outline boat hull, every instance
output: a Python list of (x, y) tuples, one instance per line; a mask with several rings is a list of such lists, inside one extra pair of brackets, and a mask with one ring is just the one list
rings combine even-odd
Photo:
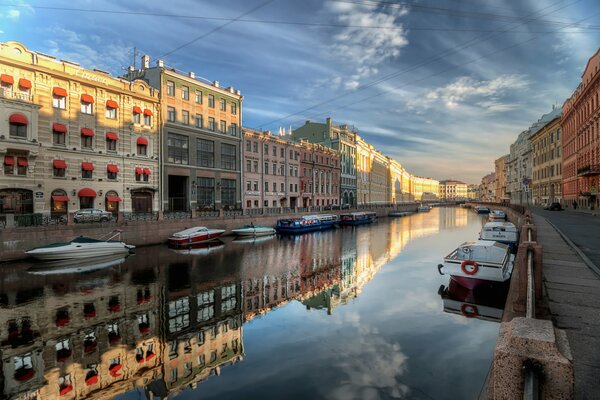
[(277, 233), (284, 234), (298, 234), (319, 231), (324, 230), (331, 229), (335, 226), (332, 224), (326, 224), (321, 223), (317, 224), (308, 225), (300, 226), (277, 226), (276, 229)]
[(240, 237), (254, 237), (267, 236), (272, 235), (276, 233), (275, 229), (271, 228), (242, 228), (238, 229), (231, 230), (234, 234)]
[(451, 262), (446, 261), (438, 267), (441, 274), (446, 274), (450, 275), (451, 279), (460, 285), (468, 289), (473, 290), (479, 287), (494, 284), (502, 284), (510, 279), (514, 261), (514, 255), (511, 255), (509, 261), (503, 266), (490, 266), (479, 262), (477, 272), (471, 275), (464, 273), (461, 267), (461, 263)]
[(51, 248), (40, 248), (26, 251), (27, 254), (37, 259), (47, 261), (52, 261), (76, 259), (83, 259), (109, 256), (122, 254), (124, 255), (128, 254), (131, 247), (122, 242), (101, 242), (91, 246), (84, 244), (79, 244), (71, 243)]
[(177, 237), (173, 236), (168, 238), (169, 244), (177, 246), (185, 246), (193, 244), (197, 244), (209, 242), (214, 240), (221, 236), (224, 232), (224, 230), (218, 230), (214, 232), (210, 232), (198, 235), (192, 235), (185, 237)]

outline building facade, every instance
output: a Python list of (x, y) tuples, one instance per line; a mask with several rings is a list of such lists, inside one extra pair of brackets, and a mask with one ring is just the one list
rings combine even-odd
[(0, 156), (4, 162), (0, 179), (0, 215), (14, 215), (36, 213), (62, 217), (84, 208), (100, 208), (111, 212), (116, 216), (121, 212), (147, 213), (159, 210), (159, 163), (159, 135), (160, 117), (157, 91), (141, 80), (129, 81), (113, 77), (104, 71), (84, 69), (77, 64), (32, 51), (17, 42), (0, 43), (0, 68), (2, 72), (0, 92), (0, 120), (2, 124), (0, 135)]
[(467, 184), (463, 182), (455, 180), (443, 180), (439, 182), (439, 196), (440, 200), (447, 200), (452, 201), (459, 200), (463, 200), (467, 199)]
[(505, 155), (495, 160), (495, 172), (496, 176), (495, 197), (495, 202), (505, 202), (509, 200), (506, 193), (507, 178), (506, 177), (506, 162), (509, 156), (510, 155)]
[(275, 135), (270, 132), (261, 132), (243, 127), (243, 175), (244, 181), (243, 202), (245, 209), (260, 208), (294, 208), (299, 206), (300, 188), (300, 176), (301, 150), (298, 146), (287, 140), (283, 136)]
[(242, 105), (243, 97), (240, 92), (232, 87), (223, 88), (218, 81), (207, 83), (196, 78), (194, 71), (184, 74), (165, 66), (163, 60), (158, 60), (155, 67), (150, 67), (150, 60), (148, 56), (143, 56), (141, 70), (135, 70), (131, 66), (125, 77), (129, 79), (142, 79), (155, 88), (160, 90), (162, 128), (161, 159), (161, 177), (162, 209), (166, 211), (185, 212), (196, 210), (237, 209), (241, 208), (241, 179)]
[(365, 141), (362, 137), (356, 134), (356, 171), (357, 193), (357, 205), (378, 204), (383, 204), (388, 202), (389, 181), (389, 158), (384, 156), (371, 145)]
[(314, 206), (319, 207), (333, 205), (338, 206), (340, 197), (340, 186), (341, 166), (340, 157), (338, 152), (324, 145), (316, 144), (303, 140), (295, 144), (300, 150), (300, 173), (301, 207), (307, 207)]
[(568, 205), (576, 204), (580, 207), (598, 208), (600, 204), (598, 196), (598, 188), (600, 184), (600, 107), (599, 103), (600, 91), (600, 50), (598, 50), (588, 61), (583, 73), (581, 82), (570, 98), (565, 101), (562, 108), (561, 129), (563, 134), (562, 143), (563, 157), (562, 161), (563, 195), (564, 202)]
[(347, 125), (334, 125), (331, 118), (327, 117), (326, 123), (319, 123), (308, 121), (302, 126), (292, 131), (292, 138), (297, 141), (303, 139), (312, 143), (316, 143), (324, 145), (338, 151), (340, 156), (341, 171), (340, 182), (340, 190), (339, 197), (341, 205), (349, 204), (354, 207), (357, 203), (356, 156), (356, 132)]
[(557, 115), (529, 138), (532, 144), (533, 157), (532, 188), (532, 195), (533, 203), (537, 205), (545, 205), (554, 202), (561, 202), (562, 194), (562, 154), (560, 120), (560, 115)]
[(493, 202), (497, 201), (495, 196), (496, 182), (497, 180), (495, 172), (485, 175), (482, 179), (480, 187), (480, 195), (479, 199), (483, 201), (489, 202)]

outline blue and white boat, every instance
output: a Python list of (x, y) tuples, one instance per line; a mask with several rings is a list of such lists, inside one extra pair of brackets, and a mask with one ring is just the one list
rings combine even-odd
[(490, 213), (490, 209), (487, 207), (483, 206), (479, 206), (475, 208), (475, 209), (478, 214), (488, 214)]
[(516, 253), (517, 248), (519, 241), (519, 233), (517, 227), (513, 224), (509, 222), (499, 221), (493, 221), (485, 224), (482, 229), (480, 235), (480, 240), (487, 240), (496, 241), (508, 245), (510, 248), (512, 253)]
[(341, 215), (341, 225), (356, 225), (369, 224), (377, 220), (377, 214), (374, 212), (354, 212), (350, 213)]
[(286, 234), (302, 233), (309, 232), (330, 229), (340, 222), (337, 215), (321, 214), (323, 215), (311, 215), (294, 218), (281, 219), (277, 221), (276, 229), (277, 233)]

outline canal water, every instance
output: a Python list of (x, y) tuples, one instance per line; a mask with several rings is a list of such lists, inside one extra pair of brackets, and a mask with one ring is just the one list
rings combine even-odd
[(181, 399), (458, 399), (477, 399), (489, 371), (504, 301), (500, 294), (473, 294), (449, 283), (449, 277), (439, 275), (436, 267), (444, 256), (464, 241), (476, 239), (484, 220), (471, 210), (458, 208), (435, 208), (430, 212), (394, 219), (381, 218), (376, 224), (294, 236), (238, 241), (228, 237), (217, 245), (180, 252), (161, 246), (139, 248), (132, 257), (79, 267), (92, 270), (72, 273), (73, 266), (47, 266), (25, 262), (2, 265), (0, 292), (3, 397), (26, 399), (99, 398), (136, 399), (176, 398)]

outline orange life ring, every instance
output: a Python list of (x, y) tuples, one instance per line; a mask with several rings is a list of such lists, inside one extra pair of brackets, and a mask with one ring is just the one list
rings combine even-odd
[[(472, 260), (464, 260), (461, 264), (461, 268), (462, 272), (468, 275), (475, 275), (478, 271), (479, 268), (478, 263)], [(471, 270), (467, 269), (468, 264), (474, 268)]]
[(473, 318), (478, 316), (478, 309), (476, 305), (466, 304), (468, 303), (463, 303), (461, 306), (461, 313), (467, 318)]

